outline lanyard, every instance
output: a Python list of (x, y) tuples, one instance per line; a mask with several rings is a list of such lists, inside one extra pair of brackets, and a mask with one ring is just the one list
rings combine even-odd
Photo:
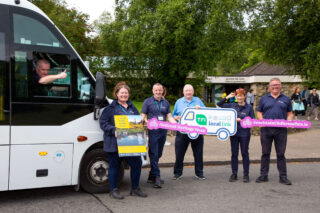
[(119, 105), (121, 110), (127, 115), (128, 113), (125, 108), (121, 105)]
[(161, 113), (162, 103), (164, 102), (160, 101), (160, 108), (157, 101), (154, 101), (155, 104), (157, 108), (159, 113)]

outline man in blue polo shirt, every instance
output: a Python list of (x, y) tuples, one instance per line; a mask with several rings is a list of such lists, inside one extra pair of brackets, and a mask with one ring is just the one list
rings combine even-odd
[[(141, 111), (142, 119), (147, 122), (146, 116), (150, 119), (155, 118), (161, 121), (165, 121), (167, 117), (169, 122), (176, 123), (171, 114), (170, 106), (169, 102), (162, 97), (164, 91), (163, 86), (159, 83), (153, 84), (153, 96), (145, 100)], [(162, 155), (163, 150), (164, 146), (166, 140), (167, 130), (163, 129), (157, 129), (155, 130), (148, 130), (149, 141), (148, 145), (149, 145), (148, 155), (149, 154), (151, 168), (148, 179), (148, 183), (153, 183), (155, 188), (161, 188), (161, 183), (164, 183), (160, 178), (160, 172), (158, 164), (159, 160)]]
[[(262, 127), (260, 136), (262, 148), (261, 167), (260, 172), (260, 176), (256, 180), (257, 183), (266, 182), (268, 181), (268, 177), (270, 158), (272, 143), (274, 140), (277, 156), (277, 166), (279, 173), (279, 182), (286, 185), (290, 185), (292, 184), (290, 180), (288, 180), (287, 175), (286, 162), (285, 153), (287, 141), (287, 128), (273, 127)], [(280, 79), (276, 78), (271, 78), (269, 85), (269, 89), (270, 93), (262, 97), (259, 103), (258, 108), (257, 119), (281, 119), (292, 120), (293, 118), (292, 107), (291, 103), (290, 98), (286, 96), (281, 93), (281, 83)]]
[[(195, 165), (195, 170), (196, 178), (200, 180), (205, 180), (205, 176), (203, 174), (203, 144), (204, 142), (203, 135), (199, 135), (199, 137), (195, 139), (190, 139), (187, 134), (182, 134), (184, 133), (177, 132), (175, 140), (175, 147), (176, 161), (174, 167), (174, 175), (173, 179), (176, 180), (182, 178), (183, 166), (183, 162), (185, 154), (190, 142), (192, 148), (194, 157)], [(177, 100), (175, 104), (173, 113), (174, 119), (179, 120), (185, 108), (190, 107), (194, 107), (199, 109), (201, 107), (205, 107), (202, 101), (197, 97), (193, 97), (194, 91), (192, 85), (186, 84), (183, 90), (184, 97)]]

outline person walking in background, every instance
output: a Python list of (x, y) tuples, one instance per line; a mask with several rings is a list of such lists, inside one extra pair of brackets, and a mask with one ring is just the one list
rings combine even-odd
[(311, 118), (312, 113), (314, 110), (315, 120), (318, 120), (318, 115), (319, 99), (319, 94), (318, 96), (317, 91), (315, 87), (312, 91), (312, 92), (308, 97), (308, 104), (310, 107), (310, 109), (308, 113), (308, 120), (312, 119)]
[(117, 145), (117, 133), (114, 119), (114, 115), (139, 115), (139, 112), (133, 104), (133, 103), (129, 101), (130, 89), (124, 82), (119, 82), (114, 89), (113, 94), (116, 99), (108, 106), (104, 109), (99, 121), (100, 127), (104, 132), (104, 144), (103, 149), (107, 154), (109, 163), (108, 174), (108, 178), (110, 186), (110, 196), (116, 199), (124, 199), (124, 196), (121, 195), (117, 187), (118, 181), (119, 172), (122, 160), (125, 159), (130, 167), (131, 186), (131, 190), (130, 195), (135, 195), (141, 197), (147, 197), (147, 194), (141, 191), (139, 187), (140, 177), (141, 173), (142, 161), (140, 156), (126, 157), (119, 157)]
[[(249, 152), (248, 152), (251, 133), (250, 132), (251, 128), (242, 128), (240, 124), (241, 120), (248, 116), (252, 118), (256, 118), (255, 117), (252, 105), (245, 102), (246, 98), (246, 91), (242, 88), (238, 88), (235, 93), (231, 93), (224, 99), (217, 103), (218, 106), (224, 108), (234, 108), (237, 112), (237, 131), (235, 135), (230, 137), (231, 145), (231, 153), (232, 151), (231, 162), (232, 174), (229, 179), (230, 182), (233, 182), (237, 180), (238, 165), (238, 161), (239, 145), (241, 149), (242, 158), (243, 162), (243, 182), (248, 183), (249, 181)], [(226, 101), (236, 95), (237, 103), (226, 103)]]
[(246, 99), (246, 103), (252, 106), (254, 105), (255, 96), (253, 92), (253, 89), (250, 89), (248, 93), (247, 91)]
[(295, 120), (298, 120), (298, 114), (303, 114), (304, 108), (304, 107), (301, 94), (300, 93), (300, 88), (296, 87), (294, 91), (294, 92), (291, 97), (291, 101), (293, 101), (293, 105), (292, 109), (294, 112), (295, 116)]
[(302, 114), (304, 116), (306, 115), (307, 111), (308, 103), (307, 99), (308, 99), (310, 93), (307, 86), (304, 86), (304, 89), (301, 94), (302, 99), (304, 106), (304, 110)]
[[(183, 163), (185, 154), (190, 143), (191, 143), (191, 147), (193, 151), (193, 153), (195, 164), (195, 177), (200, 180), (204, 180), (206, 179), (203, 173), (203, 149), (204, 139), (203, 135), (199, 135), (199, 137), (195, 139), (190, 139), (187, 134), (184, 134), (177, 131), (175, 141), (175, 149), (176, 159), (174, 167), (174, 174), (173, 179), (176, 180), (182, 178), (183, 168)], [(194, 91), (192, 85), (186, 84), (183, 89), (184, 97), (177, 100), (174, 107), (173, 116), (177, 121), (180, 120), (182, 113), (186, 107), (194, 107), (198, 109), (205, 106), (201, 100), (197, 97), (193, 97)]]
[[(164, 88), (159, 82), (153, 85), (152, 93), (153, 91), (153, 96), (145, 100), (143, 104), (141, 112), (142, 120), (147, 122), (146, 115), (150, 119), (155, 118), (159, 121), (163, 121), (167, 120), (172, 123), (176, 123), (171, 114), (170, 105), (168, 101), (164, 99)], [(148, 154), (149, 154), (151, 170), (150, 170), (148, 179), (147, 183), (153, 183), (155, 188), (161, 188), (164, 181), (160, 179), (159, 159), (161, 158), (165, 142), (166, 142), (167, 130), (163, 129), (157, 129), (155, 130), (148, 130), (148, 149), (149, 147)]]
[[(271, 148), (274, 140), (275, 145), (275, 149), (277, 154), (277, 166), (279, 173), (279, 182), (286, 185), (292, 185), (291, 181), (287, 177), (287, 171), (285, 154), (287, 141), (287, 128), (275, 127), (262, 127), (261, 130), (260, 137), (262, 149), (260, 176), (256, 180), (257, 183), (267, 182), (269, 169)], [(270, 93), (269, 93), (261, 98), (257, 109), (258, 110), (257, 115), (257, 119), (285, 119), (291, 121), (293, 117), (291, 101), (289, 97), (286, 96), (281, 93), (281, 88), (282, 88), (280, 79), (276, 78), (272, 78), (270, 81), (269, 86)]]

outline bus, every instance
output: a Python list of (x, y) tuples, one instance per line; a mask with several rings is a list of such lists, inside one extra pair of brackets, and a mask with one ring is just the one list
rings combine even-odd
[[(0, 5), (0, 191), (5, 191), (36, 188), (73, 185), (78, 189), (80, 185), (85, 191), (92, 193), (104, 192), (109, 190), (107, 171), (108, 167), (107, 155), (103, 151), (103, 133), (99, 126), (98, 118), (99, 110), (108, 105), (108, 101), (105, 97), (105, 92), (103, 88), (104, 80), (101, 76), (99, 85), (73, 47), (55, 25), (41, 10), (31, 3), (25, 0), (1, 0)], [(66, 70), (67, 78), (57, 80), (50, 84), (37, 86), (34, 80), (36, 62), (42, 59), (47, 60), (50, 64), (50, 74)], [(123, 165), (119, 177), (120, 182), (122, 178), (124, 170)], [(95, 88), (101, 88), (99, 95)]]

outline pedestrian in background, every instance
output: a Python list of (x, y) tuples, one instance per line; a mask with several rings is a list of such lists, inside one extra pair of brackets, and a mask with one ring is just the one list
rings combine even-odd
[[(145, 100), (143, 104), (141, 112), (142, 120), (148, 122), (147, 118), (150, 119), (155, 118), (159, 121), (165, 121), (167, 120), (172, 123), (176, 123), (171, 114), (170, 105), (168, 101), (164, 99), (164, 88), (159, 82), (153, 85), (152, 93), (153, 91), (153, 96)], [(154, 188), (161, 188), (164, 181), (160, 177), (160, 170), (158, 164), (163, 152), (164, 145), (166, 141), (167, 131), (166, 129), (157, 129), (155, 130), (148, 130), (148, 151), (150, 162), (151, 169), (149, 175), (147, 182), (154, 184)]]
[[(250, 132), (251, 128), (242, 128), (240, 124), (241, 120), (248, 116), (252, 118), (256, 118), (255, 117), (252, 105), (245, 102), (246, 98), (246, 91), (242, 88), (238, 88), (235, 93), (230, 93), (226, 98), (222, 100), (217, 103), (218, 106), (224, 108), (234, 108), (237, 112), (237, 131), (235, 135), (230, 137), (232, 157), (231, 155), (231, 162), (232, 174), (229, 179), (230, 182), (233, 182), (237, 180), (238, 166), (238, 161), (239, 145), (241, 150), (243, 165), (243, 182), (248, 183), (250, 179), (249, 178), (249, 166), (250, 162), (249, 157), (249, 152), (248, 152), (251, 133)], [(226, 103), (226, 100), (236, 96), (237, 103)]]
[[(285, 153), (287, 141), (287, 128), (277, 127), (262, 127), (261, 130), (260, 137), (262, 149), (261, 163), (260, 176), (256, 180), (257, 183), (266, 182), (268, 181), (268, 175), (269, 169), (271, 148), (274, 140), (275, 145), (275, 149), (277, 154), (277, 166), (279, 173), (279, 182), (286, 185), (292, 185), (291, 181), (287, 177), (287, 171)], [(270, 81), (269, 86), (270, 93), (269, 93), (261, 98), (257, 109), (258, 110), (257, 115), (257, 119), (282, 119), (291, 121), (293, 117), (291, 101), (289, 97), (286, 96), (281, 93), (281, 88), (282, 88), (280, 79), (276, 78), (272, 78)]]
[(304, 116), (305, 116), (307, 112), (308, 102), (307, 100), (309, 96), (310, 92), (307, 86), (304, 86), (304, 89), (301, 94), (302, 99), (304, 106), (304, 110), (302, 114)]
[(304, 108), (304, 107), (301, 94), (300, 93), (300, 88), (296, 87), (294, 91), (294, 92), (291, 97), (291, 101), (293, 102), (293, 106), (292, 109), (294, 112), (295, 116), (295, 120), (298, 120), (298, 117), (296, 117), (300, 114), (303, 114)]
[(99, 121), (100, 127), (104, 132), (104, 143), (103, 150), (107, 153), (109, 165), (108, 172), (108, 178), (110, 186), (110, 196), (115, 199), (124, 199), (124, 196), (121, 195), (118, 188), (118, 180), (119, 172), (122, 160), (125, 159), (130, 167), (131, 186), (131, 190), (130, 195), (135, 195), (141, 197), (147, 197), (147, 194), (141, 191), (139, 187), (140, 177), (141, 173), (142, 161), (140, 156), (124, 157), (119, 157), (117, 143), (117, 133), (114, 119), (114, 115), (139, 115), (139, 112), (136, 108), (130, 100), (129, 102), (130, 88), (123, 82), (119, 82), (114, 89), (113, 94), (116, 99), (108, 106), (104, 109)]
[[(204, 139), (203, 135), (199, 135), (198, 138), (194, 139), (189, 138), (187, 134), (184, 134), (177, 131), (175, 141), (175, 149), (176, 159), (174, 167), (174, 174), (173, 179), (176, 180), (181, 178), (183, 173), (183, 163), (185, 154), (190, 143), (193, 153), (195, 164), (195, 177), (200, 180), (204, 180), (206, 179), (203, 173), (203, 149)], [(177, 100), (174, 107), (173, 116), (177, 121), (180, 120), (182, 113), (186, 107), (194, 107), (198, 109), (205, 106), (201, 100), (197, 97), (193, 97), (194, 91), (192, 85), (186, 84), (183, 89), (184, 97)]]
[(255, 96), (253, 90), (254, 89), (250, 89), (248, 93), (247, 91), (246, 99), (246, 103), (252, 106), (254, 105)]
[(308, 103), (310, 107), (310, 109), (308, 113), (308, 120), (312, 119), (311, 118), (311, 117), (313, 110), (315, 115), (315, 120), (318, 120), (318, 115), (319, 99), (319, 94), (318, 96), (317, 91), (315, 87), (312, 91), (312, 92), (308, 97)]

